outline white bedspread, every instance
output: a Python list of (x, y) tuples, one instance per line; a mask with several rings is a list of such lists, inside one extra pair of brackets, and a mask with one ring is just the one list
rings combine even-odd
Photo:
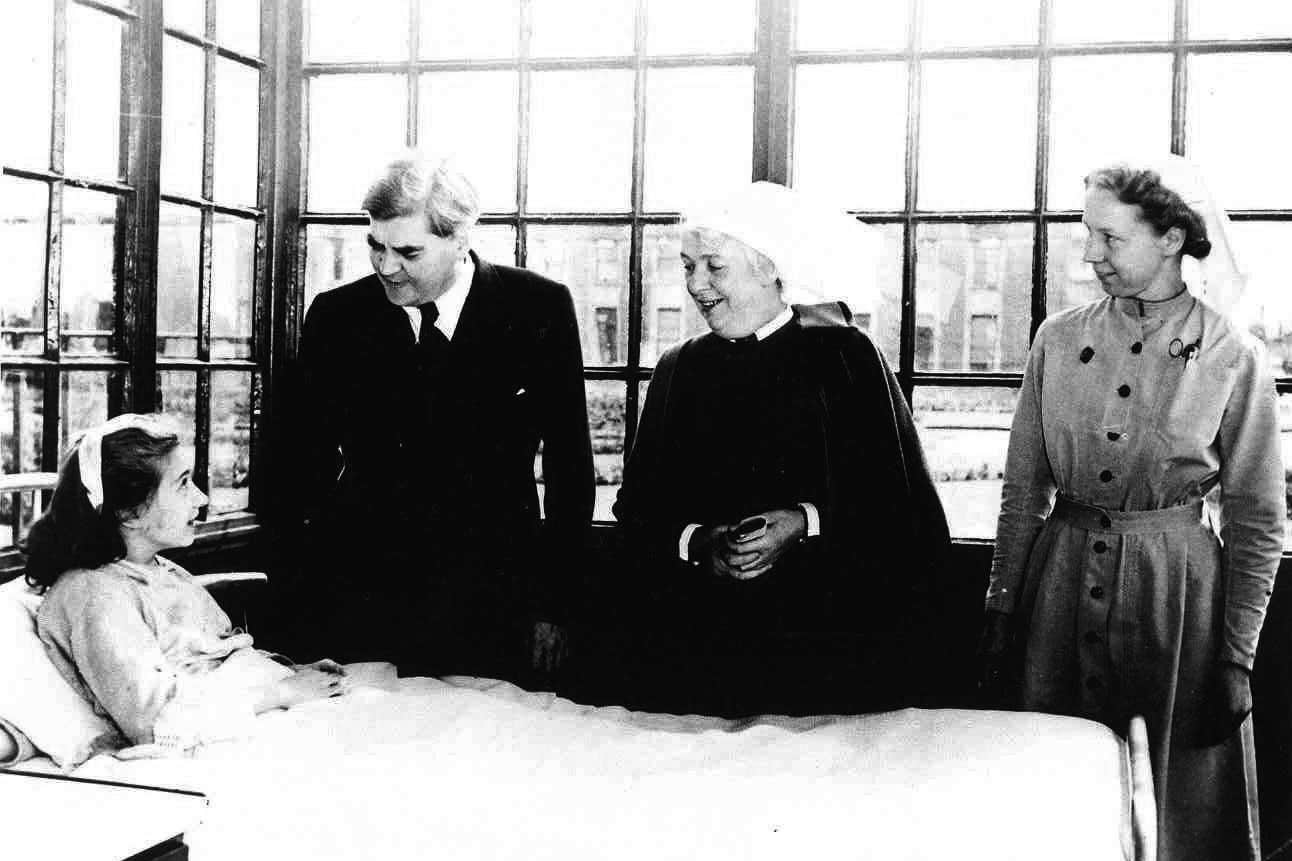
[(1099, 725), (1075, 719), (1017, 713), (909, 710), (858, 718), (768, 718), (747, 722), (594, 709), (486, 679), (403, 679), (399, 694), (370, 690), (258, 717), (254, 738), (210, 746), (193, 758), (125, 762), (101, 755), (77, 770), (77, 776), (198, 789), (212, 800), (206, 822), (188, 835), (194, 861), (233, 859), (719, 859), (806, 858), (907, 859), (1122, 859), (1129, 800), (1123, 789), (1125, 756), (1117, 736)]

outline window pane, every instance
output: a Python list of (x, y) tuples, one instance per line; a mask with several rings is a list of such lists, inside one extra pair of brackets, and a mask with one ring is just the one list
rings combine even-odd
[[(537, 72), (532, 76), (531, 116), (531, 145), (529, 169), (529, 209), (537, 211), (623, 210), (629, 208), (633, 123), (633, 73), (627, 70)], [(580, 129), (577, 136), (569, 134), (571, 129)]]
[(1232, 224), (1230, 236), (1239, 265), (1247, 276), (1246, 296), (1250, 297), (1252, 312), (1251, 321), (1266, 344), (1273, 374), (1277, 376), (1292, 376), (1292, 297), (1287, 288), (1287, 249), (1292, 246), (1292, 223), (1237, 222)]
[[(874, 283), (860, 283), (852, 291), (843, 291), (839, 296), (852, 311), (855, 324), (869, 335), (894, 368), (898, 366), (901, 319), (901, 299), (903, 236), (903, 227), (899, 224), (871, 225), (879, 234), (881, 241), (881, 255), (873, 275)], [(868, 275), (862, 280), (869, 282), (872, 276)]]
[(829, 193), (853, 208), (895, 210), (903, 208), (905, 196), (905, 157), (907, 98), (907, 72), (905, 63), (878, 63), (858, 65), (799, 65), (795, 73), (794, 186), (822, 194)]
[(121, 105), (121, 51), (122, 23), (107, 13), (72, 4), (67, 11), (67, 78), (65, 168), (68, 174), (115, 179), (121, 174), (118, 160)]
[(916, 271), (916, 327), (915, 368), (921, 370), (1022, 372), (1026, 359), (1031, 312), (1032, 225), (1028, 224), (929, 224), (917, 226)]
[(634, 45), (635, 0), (531, 0), (532, 23), (530, 53), (537, 57), (564, 56), (599, 56), (632, 54)]
[[(1084, 201), (1084, 177), (1095, 168), (1119, 159), (1134, 158), (1136, 154), (1170, 151), (1171, 55), (1131, 55), (1117, 56), (1057, 57), (1053, 61), (1051, 124), (1051, 153), (1048, 205), (1049, 209), (1081, 209)], [(1134, 98), (1109, 98), (1109, 92), (1135, 93)]]
[(640, 361), (643, 366), (653, 366), (668, 348), (694, 335), (709, 331), (707, 326), (687, 292), (680, 257), (681, 248), (679, 225), (648, 225), (643, 228), (642, 270), (643, 290), (643, 328)]
[(1292, 113), (1270, 107), (1271, 92), (1283, 92), (1292, 80), (1292, 54), (1215, 54), (1190, 57), (1188, 113), (1188, 155), (1205, 166), (1212, 191), (1221, 205), (1227, 208), (1292, 207), (1292, 172), (1287, 165), (1287, 142), (1292, 136)]
[(624, 438), (626, 384), (618, 381), (586, 381), (589, 428), (593, 453), (596, 489), (594, 515), (595, 520), (612, 521), (611, 508), (622, 482), (624, 455)]
[(967, 3), (962, 0), (923, 0), (922, 39), (924, 48), (1016, 44), (1037, 44), (1040, 0), (992, 0), (989, 13), (978, 3)]
[(0, 259), (5, 261), (5, 289), (0, 295), (0, 353), (40, 354), (43, 350), (45, 256), (48, 210), (48, 186), (44, 183), (25, 181), (0, 175)]
[(368, 187), (390, 160), (399, 154), (406, 141), (406, 89), (403, 77), (391, 75), (327, 76), (311, 79), (309, 87), (309, 124), (308, 205), (311, 211), (358, 211)]
[(256, 221), (229, 215), (216, 214), (214, 218), (212, 273), (211, 358), (246, 358), (251, 356), (251, 341), (253, 326), (253, 297)]
[(248, 372), (232, 371), (212, 371), (211, 376), (211, 393), (209, 482), (210, 512), (214, 514), (247, 509), (248, 504), (248, 484), (250, 464), (252, 374)]
[(63, 350), (71, 354), (106, 353), (112, 350), (111, 336), (114, 322), (114, 241), (117, 197), (112, 195), (67, 187), (64, 192), (63, 247), (60, 302)]
[(1190, 0), (1189, 18), (1189, 39), (1283, 38), (1292, 37), (1292, 5), (1266, 0)]
[(306, 230), (305, 286), (304, 308), (308, 309), (309, 305), (320, 292), (365, 276), (372, 272), (366, 241), (368, 230), (367, 225), (307, 225)]
[(517, 121), (517, 73), (508, 71), (498, 72), (454, 72), (422, 75), (418, 139), (425, 152), (451, 157), (460, 170), (466, 174), (478, 191), (482, 209), (491, 212), (514, 212), (516, 207)]
[(1047, 316), (1103, 298), (1105, 294), (1090, 265), (1083, 261), (1084, 247), (1087, 235), (1085, 227), (1079, 222), (1067, 223), (1051, 223), (1047, 225), (1047, 259), (1046, 270)]
[[(0, 465), (5, 473), (41, 471), (43, 467), (41, 461), (44, 399), (43, 374), (37, 370), (4, 370), (0, 390)], [(57, 464), (49, 464), (48, 471), (57, 470)]]
[(157, 262), (157, 351), (159, 356), (174, 357), (195, 357), (197, 353), (198, 288), (200, 241), (200, 213), (196, 208), (161, 202)]
[(204, 117), (204, 55), (202, 49), (168, 36), (163, 45), (165, 72), (163, 86), (161, 169), (161, 187), (164, 192), (200, 198), (202, 188), (203, 131)]
[(626, 226), (585, 225), (581, 226), (532, 226), (528, 229), (527, 267), (567, 286), (571, 291), (579, 324), (585, 365), (613, 365), (626, 363), (627, 354), (629, 230)]
[(310, 0), (306, 3), (305, 20), (307, 35), (306, 59), (310, 62), (343, 61), (380, 61), (405, 60), (409, 57), (408, 26), (409, 0), (366, 0), (362, 3), (341, 3), (330, 0)]
[(1018, 390), (999, 387), (952, 388), (919, 386), (914, 390), (913, 413), (928, 465), (946, 512), (952, 538), (995, 538), (1010, 426), (1017, 401)]
[(644, 208), (651, 210), (677, 210), (697, 199), (707, 199), (725, 188), (744, 187), (752, 177), (753, 70), (747, 66), (692, 69), (650, 69), (647, 74)]
[(1036, 62), (1030, 61), (990, 60), (929, 61), (924, 67), (919, 169), (919, 206), (923, 209), (964, 209), (1031, 208), (1034, 196), (1036, 121)]
[(1166, 40), (1172, 37), (1174, 0), (1137, 0), (1133, 3), (1122, 0), (1052, 0), (1051, 15), (1053, 39), (1054, 43), (1078, 43), (1124, 41), (1149, 41)]
[(59, 451), (65, 453), (82, 432), (107, 420), (108, 385), (117, 372), (101, 371), (70, 371), (60, 374), (60, 415), (58, 431)]
[(795, 25), (797, 46), (800, 50), (837, 50), (860, 49), (900, 50), (906, 48), (908, 35), (909, 3), (900, 0), (866, 3), (840, 3), (836, 0), (799, 0)]
[(469, 4), (454, 0), (421, 0), (419, 48), (422, 58), (443, 59), (473, 59), (514, 57), (517, 52), (519, 28), (518, 21), (519, 4), (514, 0), (474, 0)]
[(701, 4), (691, 0), (647, 0), (647, 51), (652, 54), (708, 54), (753, 52), (757, 25), (754, 0), (709, 0)]
[(516, 266), (516, 229), (509, 225), (476, 225), (470, 232), (471, 248), (476, 251), (477, 256), (491, 263), (509, 266)]
[(189, 371), (159, 371), (157, 375), (157, 384), (160, 395), (159, 409), (177, 421), (181, 445), (192, 447), (195, 441), (196, 419), (196, 373)]
[(200, 35), (205, 34), (205, 0), (164, 0), (164, 22), (165, 26), (183, 30), (193, 34)]
[(253, 206), (257, 204), (257, 190), (259, 130), (259, 70), (231, 60), (218, 59), (216, 70), (216, 97), (214, 175), (214, 199), (223, 203)]
[(260, 53), (260, 31), (261, 3), (257, 0), (219, 0), (217, 12), (217, 39), (219, 43), (241, 53), (257, 57)]
[(50, 164), (50, 144), (52, 93), (52, 3), (29, 3), (6, 11), (7, 21), (0, 34), (0, 72), (8, 82), (24, 82), (23, 86), (8, 85), (3, 88), (2, 100), (4, 117), (23, 118), (22, 122), (7, 122), (4, 134), (5, 146), (1, 159), (4, 163), (47, 169)]

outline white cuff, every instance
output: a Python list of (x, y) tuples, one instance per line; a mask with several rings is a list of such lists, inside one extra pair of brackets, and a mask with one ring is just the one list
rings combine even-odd
[(806, 521), (806, 529), (805, 538), (819, 537), (820, 533), (820, 517), (817, 509), (811, 502), (800, 502), (798, 505), (804, 513)]
[(679, 539), (678, 548), (678, 553), (679, 557), (682, 561), (689, 562), (693, 561), (689, 557), (689, 543), (694, 533), (697, 529), (701, 528), (701, 524), (689, 524), (684, 528)]

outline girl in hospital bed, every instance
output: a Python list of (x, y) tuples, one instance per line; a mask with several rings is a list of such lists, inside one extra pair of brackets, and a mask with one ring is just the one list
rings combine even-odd
[(37, 631), (58, 671), (120, 734), (100, 741), (102, 749), (130, 747), (139, 753), (189, 749), (205, 742), (238, 736), (257, 713), (341, 694), (348, 688), (343, 668), (330, 661), (287, 667), (252, 647), (252, 637), (235, 629), (226, 614), (186, 570), (157, 554), (194, 542), (194, 522), (207, 497), (192, 481), (192, 459), (170, 422), (160, 415), (124, 414), (86, 432), (65, 462), (47, 513), (32, 526), (27, 543), (27, 580), (45, 593), (37, 618)]

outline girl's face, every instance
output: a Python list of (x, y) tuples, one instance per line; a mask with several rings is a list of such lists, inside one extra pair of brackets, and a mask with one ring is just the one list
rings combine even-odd
[(188, 546), (194, 541), (194, 524), (201, 506), (207, 502), (207, 496), (192, 483), (192, 453), (187, 449), (177, 446), (160, 463), (160, 481), (152, 498), (134, 516), (121, 523), (127, 531), (127, 543), (152, 554), (165, 549)]

